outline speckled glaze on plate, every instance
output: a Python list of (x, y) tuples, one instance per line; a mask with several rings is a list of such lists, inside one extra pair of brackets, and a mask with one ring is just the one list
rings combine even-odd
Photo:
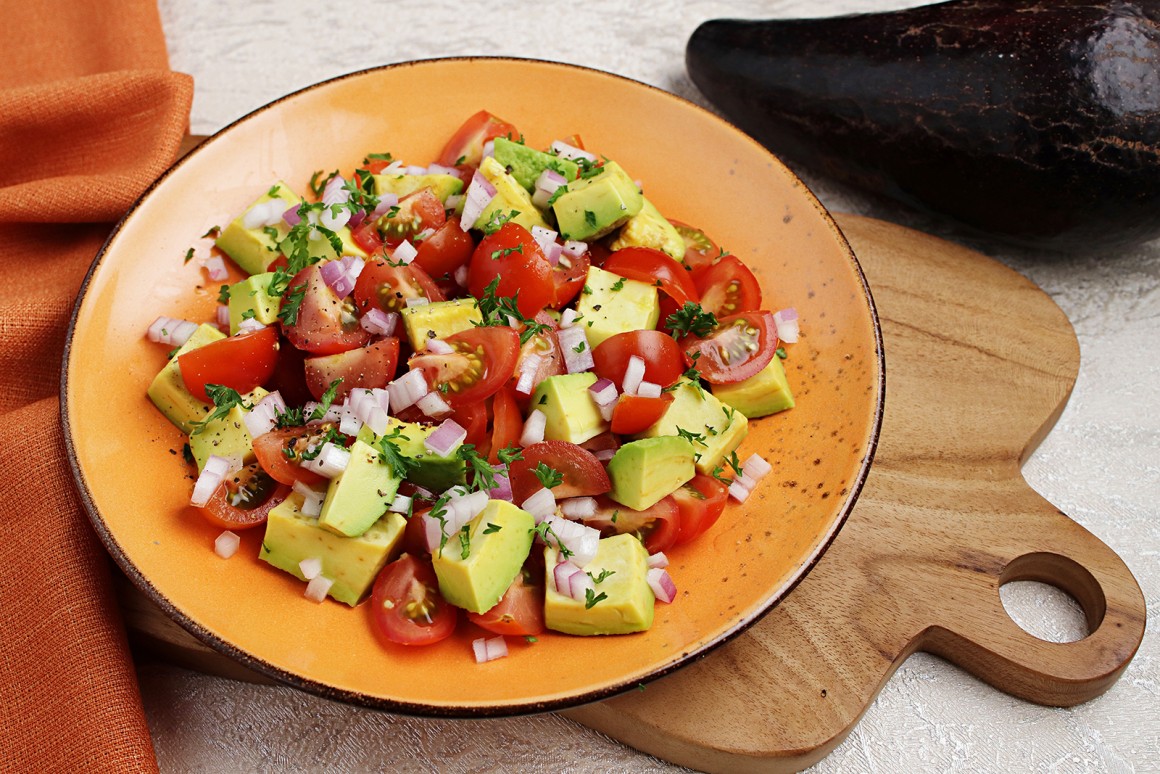
[[(606, 73), (543, 61), (470, 58), (420, 61), (355, 73), (305, 89), (257, 110), (216, 135), (174, 166), (147, 192), (115, 230), (91, 269), (74, 313), (62, 376), (63, 420), (76, 479), (98, 533), (127, 575), (189, 632), (253, 669), (327, 697), (408, 713), (449, 716), (491, 716), (552, 710), (605, 698), (667, 673), (741, 632), (785, 596), (819, 558), (850, 511), (867, 474), (881, 422), (885, 379), (880, 334), (868, 286), (847, 243), (823, 207), (798, 179), (756, 142), (710, 113), (666, 92)], [(463, 622), (452, 639), (433, 647), (410, 649), (380, 644), (370, 631), (367, 608), (305, 600), (302, 583), (256, 559), (262, 530), (245, 532), (238, 556), (223, 561), (212, 552), (217, 530), (187, 505), (193, 481), (180, 449), (185, 439), (149, 402), (144, 391), (165, 360), (165, 350), (142, 337), (156, 315), (212, 319), (218, 286), (183, 255), (214, 225), (223, 225), (279, 178), (303, 193), (314, 170), (351, 169), (369, 152), (389, 151), (411, 163), (428, 163), (463, 119), (483, 107), (515, 124), (534, 147), (579, 132), (588, 148), (620, 162), (666, 216), (698, 225), (755, 270), (770, 308), (797, 307), (804, 333), (785, 361), (797, 408), (753, 423), (740, 454), (761, 453), (775, 468), (745, 505), (731, 503), (715, 528), (698, 542), (669, 551), (679, 595), (673, 605), (658, 604), (652, 630), (631, 636), (583, 638), (546, 634), (533, 644), (509, 637), (510, 657), (481, 666), (474, 663), (470, 642), (483, 632)]]

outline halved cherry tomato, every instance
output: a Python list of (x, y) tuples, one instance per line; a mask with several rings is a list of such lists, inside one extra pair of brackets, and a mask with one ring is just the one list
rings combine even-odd
[(516, 297), (518, 309), (527, 318), (533, 318), (546, 306), (552, 303), (555, 297), (555, 286), (550, 265), (538, 244), (527, 229), (517, 223), (507, 222), (496, 232), (484, 237), (473, 253), (469, 267), (468, 286), (471, 295), (482, 299), (488, 286), (494, 279), (499, 278), (496, 294), (500, 296)]
[(369, 255), (373, 255), (381, 249), (383, 245), (383, 239), (377, 228), (377, 222), (367, 217), (360, 225), (352, 229), (352, 240)]
[(642, 432), (663, 417), (673, 397), (667, 393), (657, 397), (646, 397), (630, 394), (624, 394), (620, 396), (614, 408), (611, 421), (611, 429), (613, 433), (629, 435)]
[(715, 384), (729, 384), (739, 382), (760, 372), (774, 356), (778, 341), (773, 315), (767, 311), (757, 311), (728, 316), (720, 319), (717, 327), (706, 337), (687, 336), (682, 341), (685, 361), (698, 369), (705, 380)]
[(467, 612), (467, 617), (471, 622), (492, 633), (509, 636), (533, 636), (542, 633), (545, 629), (543, 608), (544, 604), (544, 588), (542, 584), (536, 584), (521, 571), (494, 607), (483, 613)]
[(279, 344), (277, 361), (274, 372), (264, 385), (272, 392), (278, 391), (287, 405), (298, 406), (314, 398), (306, 385), (304, 361), (306, 353), (284, 340)]
[(396, 371), (399, 354), (399, 340), (389, 337), (372, 343), (364, 347), (335, 354), (308, 358), (304, 360), (305, 378), (309, 391), (316, 400), (321, 400), (324, 394), (334, 380), (342, 379), (336, 390), (334, 401), (341, 402), (354, 388), (385, 388), (388, 382), (392, 380)]
[(440, 355), (425, 353), (413, 356), (408, 363), (411, 369), (422, 368), (431, 389), (438, 391), (446, 402), (453, 408), (482, 401), (494, 394), (509, 380), (514, 371), (519, 349), (519, 335), (509, 327), (492, 326), (474, 328), (451, 335), (444, 341), (455, 350), (451, 354)]
[(384, 259), (368, 262), (359, 275), (353, 291), (357, 309), (361, 313), (374, 306), (386, 312), (397, 312), (406, 306), (406, 300), (410, 298), (424, 298), (431, 302), (446, 300), (444, 296), (430, 276), (421, 268), (413, 264), (397, 265)]
[(509, 476), (514, 502), (519, 504), (544, 486), (535, 473), (540, 463), (563, 475), (562, 482), (551, 489), (556, 498), (599, 495), (608, 492), (612, 486), (603, 465), (592, 453), (575, 444), (558, 440), (547, 440), (525, 447), (521, 459), (513, 461), (509, 467)]
[(228, 337), (191, 350), (177, 357), (183, 384), (189, 392), (203, 401), (211, 402), (205, 390), (207, 384), (223, 385), (244, 394), (265, 383), (273, 374), (277, 363), (279, 339), (277, 329), (271, 326), (249, 333)]
[(698, 290), (689, 274), (678, 261), (660, 250), (646, 247), (628, 247), (616, 251), (604, 261), (602, 268), (608, 271), (627, 278), (653, 284), (679, 304), (683, 304), (689, 301), (697, 302), (700, 298)]
[(597, 497), (597, 513), (593, 516), (582, 519), (584, 524), (599, 530), (604, 537), (626, 533), (633, 534), (641, 540), (650, 554), (666, 550), (674, 544), (678, 529), (678, 508), (672, 495), (665, 497), (649, 508), (641, 511), (630, 509), (604, 496)]
[(426, 532), (422, 516), (430, 512), (431, 508), (427, 507), (421, 511), (414, 510), (413, 515), (408, 518), (402, 541), (404, 552), (424, 558), (430, 556), (430, 551), (427, 545)]
[(578, 258), (566, 255), (561, 255), (559, 262), (552, 270), (552, 274), (554, 285), (554, 298), (553, 307), (559, 309), (572, 301), (582, 291), (590, 266), (590, 261), (587, 252)]
[(300, 465), (302, 453), (319, 442), (334, 425), (324, 424), (315, 424), (303, 426), (274, 429), (258, 437), (253, 440), (253, 449), (258, 462), (266, 473), (279, 482), (288, 485), (300, 482), (308, 486), (316, 486), (326, 481), (325, 477)]
[(414, 236), (428, 229), (439, 230), (446, 222), (446, 212), (442, 202), (429, 186), (409, 194), (401, 198), (393, 215), (389, 212), (376, 221), (375, 225), (385, 245), (393, 247), (405, 240), (413, 240)]
[(617, 450), (621, 444), (620, 438), (611, 432), (604, 432), (580, 444), (581, 447), (589, 451), (596, 452), (612, 450), (613, 451)]
[(263, 524), (266, 520), (269, 512), (289, 495), (290, 488), (278, 482), (270, 476), (256, 463), (251, 463), (227, 477), (217, 488), (201, 511), (204, 517), (215, 525), (225, 529), (247, 529)]
[(301, 300), (294, 323), (282, 323), (283, 334), (295, 347), (316, 354), (333, 354), (363, 346), (370, 341), (372, 335), (361, 327), (354, 305), (346, 299), (340, 299), (325, 282), (317, 265), (311, 265), (299, 272), (290, 282), (283, 300), (283, 311), (291, 299), (301, 296)]
[(457, 608), (447, 603), (439, 593), (437, 578), (429, 561), (406, 554), (381, 570), (374, 584), (370, 608), (373, 630), (381, 637), (391, 642), (408, 646), (433, 644), (446, 638), (454, 631), (458, 618)]
[(493, 464), (499, 464), (498, 451), (517, 444), (522, 431), (523, 419), (515, 399), (513, 389), (506, 386), (497, 391), (493, 399), (492, 408), (493, 417), (489, 461)]
[(491, 440), (488, 434), (488, 413), (484, 401), (458, 406), (452, 414), (454, 421), (467, 431), (467, 435), (463, 443), (473, 445), (480, 454), (486, 456), (488, 444)]
[(677, 230), (684, 239), (686, 250), (683, 260), (684, 265), (692, 270), (709, 265), (721, 255), (722, 251), (702, 230), (676, 220), (669, 219), (669, 221)]
[(527, 359), (534, 355), (539, 358), (531, 380), (530, 388), (528, 393), (515, 392), (513, 397), (520, 405), (525, 406), (530, 398), (531, 392), (545, 378), (566, 373), (566, 368), (557, 333), (558, 327), (556, 321), (547, 314), (542, 312), (535, 317), (534, 322), (544, 326), (539, 332), (529, 336), (521, 346), (519, 356), (510, 385), (513, 391), (518, 384)]
[(616, 334), (606, 339), (593, 349), (594, 371), (598, 376), (612, 380), (620, 390), (629, 361), (632, 356), (640, 357), (645, 363), (645, 380), (667, 387), (676, 381), (685, 370), (681, 347), (671, 336), (660, 331), (650, 330), (638, 330)]
[(466, 165), (476, 167), (482, 160), (483, 147), (486, 142), (497, 137), (518, 137), (519, 133), (515, 126), (498, 118), (485, 110), (481, 110), (466, 120), (448, 141), (441, 152), (438, 160), (440, 164), (447, 166)]
[(722, 514), (728, 498), (728, 489), (724, 484), (710, 476), (697, 473), (694, 478), (677, 489), (672, 495), (677, 505), (679, 516), (679, 525), (675, 543), (680, 544), (689, 542), (700, 536), (714, 524)]
[(762, 293), (758, 281), (750, 269), (734, 256), (726, 255), (712, 265), (696, 270), (691, 277), (701, 295), (701, 306), (703, 311), (722, 317), (760, 309), (762, 304)]
[(475, 248), (475, 243), (469, 232), (462, 230), (458, 216), (451, 216), (443, 226), (417, 244), (417, 255), (412, 264), (422, 269), (433, 278), (445, 275), (452, 275), (461, 266), (466, 264)]

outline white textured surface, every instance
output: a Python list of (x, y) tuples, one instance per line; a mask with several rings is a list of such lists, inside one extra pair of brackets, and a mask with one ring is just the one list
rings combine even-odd
[[(684, 72), (684, 44), (699, 21), (719, 17), (760, 18), (825, 15), (917, 5), (889, 0), (714, 2), (588, 0), (573, 4), (353, 1), (329, 4), (304, 0), (254, 0), (226, 4), (213, 0), (159, 0), (173, 67), (196, 78), (191, 131), (210, 134), (251, 110), (287, 92), (351, 70), (410, 59), (473, 54), (535, 57), (586, 65), (644, 81), (703, 104)], [(1080, 341), (1083, 361), (1074, 394), (1061, 420), (1024, 469), (1031, 486), (1118, 551), (1142, 584), (1153, 622), (1160, 613), (1160, 276), (1160, 241), (1133, 250), (1059, 258), (972, 244), (1025, 274), (1047, 291), (1070, 318)], [(334, 704), (286, 688), (263, 688), (151, 665), (140, 674), (147, 710), (162, 770), (507, 771), (668, 771), (676, 768), (629, 749), (557, 716), (474, 722), (416, 720)], [(815, 771), (1128, 772), (1160, 771), (1160, 647), (1152, 631), (1120, 682), (1103, 697), (1071, 709), (1043, 708), (1006, 696), (934, 657), (916, 654), (899, 669), (849, 738)], [(1057, 591), (1030, 583), (1004, 587), (1004, 601), (1024, 625), (1051, 640), (1071, 640), (1083, 635), (1082, 623)], [(827, 206), (939, 232), (938, 225), (900, 217), (888, 204), (871, 201), (799, 170)]]

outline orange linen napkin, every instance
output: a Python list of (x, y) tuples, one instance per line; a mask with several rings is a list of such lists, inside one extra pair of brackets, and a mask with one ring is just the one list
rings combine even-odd
[(85, 273), (112, 224), (175, 156), (187, 125), (193, 87), (190, 77), (170, 72), (155, 0), (33, 0), (4, 4), (0, 77), (0, 526), (0, 771), (156, 771), (156, 764), (120, 616), (113, 598), (109, 561), (78, 500), (61, 438), (58, 394), (61, 357), (70, 311)]

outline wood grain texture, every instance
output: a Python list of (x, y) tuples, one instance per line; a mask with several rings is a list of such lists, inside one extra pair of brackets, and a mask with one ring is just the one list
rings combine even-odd
[[(1022, 276), (976, 253), (920, 233), (856, 216), (837, 216), (871, 283), (882, 320), (887, 362), (887, 408), (874, 468), (853, 513), (827, 554), (788, 599), (744, 635), (706, 658), (640, 692), (565, 712), (567, 716), (658, 757), (703, 770), (796, 771), (818, 761), (847, 735), (898, 665), (918, 649), (938, 654), (1010, 694), (1043, 704), (1067, 706), (1091, 699), (1111, 686), (1132, 658), (1144, 633), (1145, 602), (1134, 577), (1114, 552), (1027, 487), (1019, 466), (1055, 422), (1073, 386), (1079, 363), (1078, 345), (1066, 317), (1046, 295)], [(1009, 618), (999, 598), (999, 585), (1012, 580), (1036, 580), (1056, 585), (1076, 597), (1087, 617), (1091, 635), (1075, 643), (1050, 643), (1028, 635)], [(126, 583), (121, 598), (132, 636), (174, 662), (214, 673), (266, 682), (196, 641)]]

